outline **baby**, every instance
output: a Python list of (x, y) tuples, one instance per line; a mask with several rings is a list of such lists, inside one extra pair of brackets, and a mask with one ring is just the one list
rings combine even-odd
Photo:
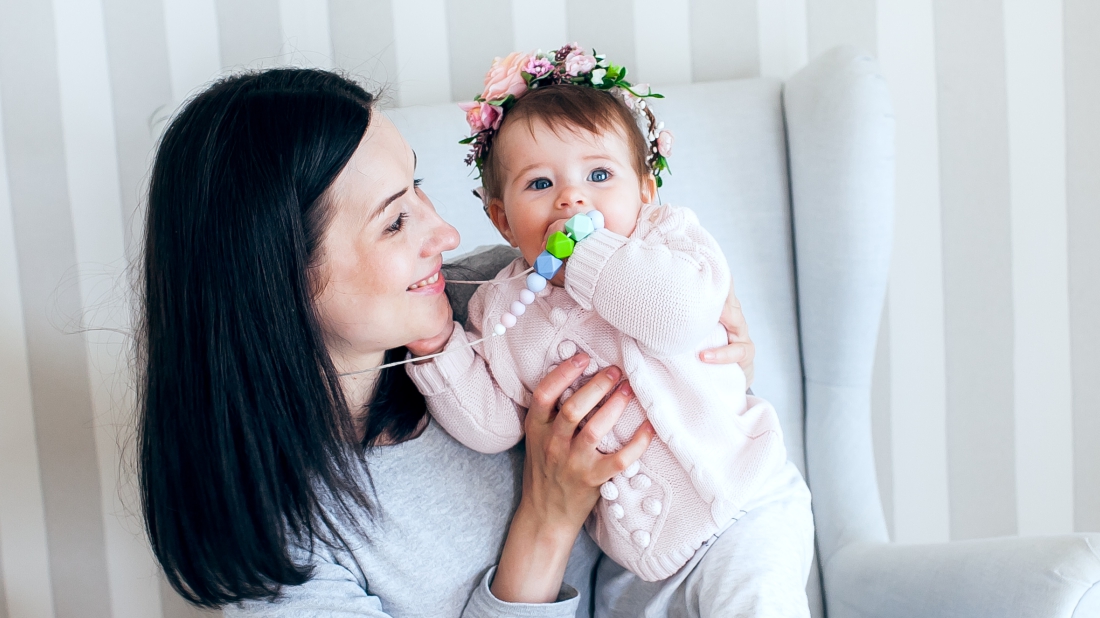
[[(567, 396), (603, 367), (620, 366), (636, 395), (599, 448), (606, 453), (621, 448), (647, 418), (658, 436), (636, 463), (601, 487), (601, 498), (585, 526), (605, 554), (646, 581), (664, 580), (680, 570), (706, 542), (731, 524), (767, 478), (784, 466), (786, 456), (776, 412), (766, 401), (746, 395), (746, 380), (740, 366), (703, 364), (697, 352), (727, 343), (719, 317), (730, 286), (729, 270), (719, 246), (690, 210), (658, 203), (657, 188), (671, 140), (645, 104), (645, 97), (623, 80), (626, 71), (570, 46), (544, 57), (514, 54), (494, 64), (483, 97), (466, 107), (474, 133), (472, 158), (482, 172), (485, 208), (500, 234), (523, 254), (471, 298), (467, 330), (457, 326), (444, 349), (451, 352), (408, 369), (436, 419), (456, 440), (487, 454), (511, 448), (522, 438), (524, 414), (536, 385), (553, 367), (583, 350), (592, 361)], [(560, 267), (543, 252), (551, 236), (568, 245)], [(539, 275), (522, 276), (533, 264), (549, 281)], [(473, 348), (468, 343), (506, 329)], [(648, 140), (638, 121), (648, 124)]]

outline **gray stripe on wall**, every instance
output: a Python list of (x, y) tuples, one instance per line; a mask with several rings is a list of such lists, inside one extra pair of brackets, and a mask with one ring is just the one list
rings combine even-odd
[(891, 386), (889, 300), (888, 295), (883, 308), (876, 346), (872, 378), (871, 394), (872, 436), (878, 489), (890, 538), (894, 539), (894, 519), (891, 410)]
[(876, 0), (807, 0), (808, 52), (811, 60), (827, 50), (839, 45), (854, 45), (867, 52), (875, 53), (877, 45)]
[(3, 566), (3, 547), (0, 543), (0, 618), (9, 618), (9, 614), (6, 596), (6, 591), (4, 583), (5, 582)]
[(571, 42), (577, 42), (589, 49), (595, 48), (599, 53), (607, 55), (609, 62), (635, 70), (636, 64), (634, 33), (634, 3), (630, 0), (567, 0), (567, 27), (568, 37)]
[(121, 205), (127, 255), (134, 256), (142, 234), (144, 187), (151, 161), (151, 153), (159, 131), (171, 110), (172, 93), (162, 3), (145, 0), (104, 0), (103, 6), (118, 160)]
[(54, 27), (51, 2), (0, 2), (0, 89), (11, 198), (24, 314), (36, 433), (38, 442), (55, 610), (58, 618), (106, 618), (110, 615), (106, 555), (92, 409), (83, 337), (60, 330), (77, 324), (81, 309), (79, 290), (74, 281), (75, 249), (70, 213), (60, 107)]
[(349, 73), (365, 77), (372, 82), (371, 89), (386, 88), (393, 90), (390, 97), (396, 103), (396, 84), (398, 77), (393, 25), (393, 16), (390, 0), (329, 0), (330, 35), (334, 54), (334, 66)]
[(268, 67), (276, 65), (281, 58), (283, 37), (278, 0), (216, 0), (221, 60), (223, 69), (237, 70), (248, 67)]
[(451, 89), (451, 96), (453, 101), (469, 101), (483, 90), (484, 77), (494, 57), (504, 57), (513, 51), (513, 32), (511, 0), (446, 0), (446, 13)]
[(709, 81), (758, 77), (760, 72), (757, 8), (757, 0), (690, 0), (690, 11), (692, 74), (692, 81)]
[(1075, 527), (1076, 531), (1100, 531), (1100, 422), (1100, 245), (1096, 242), (1100, 231), (1100, 136), (1100, 59), (1100, 4), (1093, 0), (1066, 0), (1064, 7), (1064, 27), (1066, 106), (1068, 269), (1069, 287), (1074, 451)]
[(954, 540), (1016, 534), (1016, 513), (1014, 443), (1013, 332), (1007, 104), (1002, 3), (998, 0), (934, 1), (943, 238), (947, 392), (947, 435), (951, 536)]

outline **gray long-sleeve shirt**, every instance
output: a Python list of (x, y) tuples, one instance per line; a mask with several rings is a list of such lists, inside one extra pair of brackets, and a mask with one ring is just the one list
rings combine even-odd
[(500, 454), (486, 456), (462, 446), (432, 421), (419, 437), (399, 444), (375, 448), (367, 458), (375, 492), (376, 516), (362, 514), (363, 534), (354, 533), (351, 526), (341, 530), (350, 548), (335, 550), (316, 543), (313, 555), (302, 553), (298, 558), (314, 565), (313, 577), (303, 585), (284, 588), (281, 599), (275, 602), (253, 601), (224, 609), (227, 618), (261, 616), (273, 618), (423, 616), (478, 618), (503, 616), (544, 617), (589, 616), (589, 599), (599, 551), (583, 531), (575, 543), (558, 603), (530, 605), (505, 603), (493, 597), (489, 590), (492, 568), (497, 563), (520, 492), (523, 460), (522, 446)]

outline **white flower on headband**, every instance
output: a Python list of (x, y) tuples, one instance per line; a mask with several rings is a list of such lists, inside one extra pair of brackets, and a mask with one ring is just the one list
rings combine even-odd
[(567, 75), (574, 77), (593, 72), (597, 65), (597, 61), (595, 57), (588, 54), (582, 50), (574, 50), (568, 54), (565, 60), (565, 67)]
[(633, 86), (626, 80), (627, 68), (607, 63), (605, 57), (594, 52), (590, 53), (574, 42), (550, 53), (535, 52), (531, 54), (514, 52), (503, 58), (495, 58), (489, 71), (485, 76), (483, 92), (472, 101), (459, 104), (464, 113), (472, 134), (460, 143), (472, 146), (466, 159), (467, 165), (476, 165), (479, 175), (493, 138), (500, 127), (505, 113), (528, 91), (547, 86), (565, 84), (589, 87), (610, 92), (621, 97), (629, 109), (644, 120), (648, 128), (646, 136), (650, 143), (650, 154), (647, 161), (659, 188), (662, 184), (661, 173), (669, 170), (666, 158), (671, 154), (672, 134), (662, 129), (652, 111), (645, 103), (646, 98), (664, 98), (644, 84)]

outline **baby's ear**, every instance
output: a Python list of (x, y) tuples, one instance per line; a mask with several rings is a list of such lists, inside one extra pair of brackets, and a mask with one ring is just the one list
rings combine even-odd
[(487, 204), (486, 211), (492, 222), (499, 232), (509, 243), (513, 248), (518, 246), (515, 240), (508, 222), (503, 205), (503, 201), (499, 198), (491, 198)]
[(642, 195), (644, 203), (649, 204), (659, 204), (659, 197), (658, 197), (656, 180), (653, 174), (649, 172), (642, 180)]

